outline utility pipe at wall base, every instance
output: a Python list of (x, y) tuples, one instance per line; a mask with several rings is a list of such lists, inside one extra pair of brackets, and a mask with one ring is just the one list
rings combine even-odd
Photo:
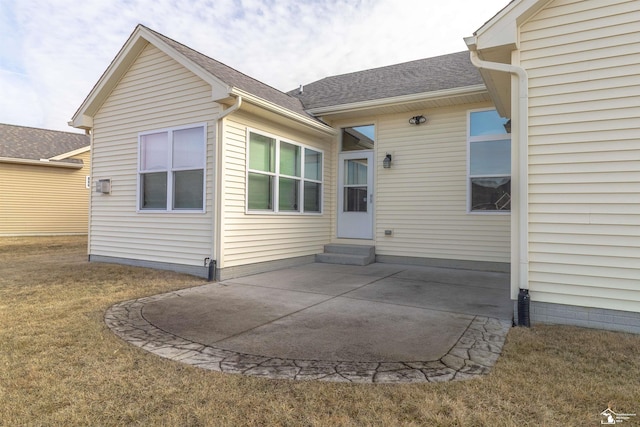
[(215, 280), (216, 276), (216, 260), (211, 259), (209, 262), (208, 267), (208, 274), (207, 281), (211, 282)]
[[(519, 154), (518, 161), (518, 191), (519, 195), (518, 212), (518, 247), (519, 273), (518, 318), (519, 324), (523, 326), (529, 326), (529, 291), (528, 272), (529, 268), (528, 261), (528, 77), (526, 71), (518, 66), (481, 60), (476, 50), (471, 46), (475, 46), (475, 40), (469, 44), (472, 49), (470, 53), (470, 60), (477, 68), (509, 73), (518, 77), (518, 105), (516, 126), (517, 130)], [(521, 319), (521, 304), (523, 313), (526, 317)]]

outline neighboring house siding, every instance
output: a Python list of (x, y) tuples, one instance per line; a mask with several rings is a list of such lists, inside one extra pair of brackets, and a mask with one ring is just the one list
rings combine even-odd
[[(93, 154), (93, 180), (111, 178), (112, 194), (92, 194), (92, 209), (90, 239), (90, 254), (94, 255), (197, 266), (203, 265), (204, 258), (212, 256), (213, 222), (214, 143), (216, 128), (215, 116), (220, 107), (211, 100), (210, 86), (152, 45), (147, 45), (94, 117)], [(206, 202), (206, 213), (137, 213), (137, 184), (138, 132), (198, 123), (207, 123)]]
[[(223, 187), (222, 250), (222, 257), (219, 261), (219, 267), (224, 269), (249, 264), (287, 259), (321, 253), (325, 244), (330, 242), (331, 219), (333, 214), (332, 194), (328, 190), (334, 180), (331, 171), (334, 163), (331, 150), (331, 138), (321, 139), (241, 113), (236, 113), (227, 117), (224, 123), (224, 148), (223, 161), (226, 173), (223, 179)], [(298, 143), (324, 150), (324, 210), (322, 214), (265, 214), (245, 213), (246, 163), (246, 143), (247, 128), (268, 133)]]
[(88, 151), (70, 158), (82, 160), (85, 167), (78, 169), (0, 163), (0, 182), (2, 183), (0, 191), (0, 236), (74, 234), (87, 234), (87, 229), (89, 189), (86, 189), (85, 179), (90, 169), (89, 164), (90, 156)]
[[(376, 200), (376, 221), (375, 232), (376, 254), (381, 255), (506, 263), (510, 262), (510, 214), (467, 214), (467, 113), (469, 109), (491, 107), (491, 104), (475, 104), (434, 110), (379, 117), (377, 121)], [(408, 124), (408, 118), (417, 114), (424, 114), (428, 119), (427, 124), (417, 126)], [(393, 155), (391, 169), (383, 169), (382, 162), (387, 152)], [(392, 230), (392, 236), (384, 236), (384, 230)]]
[(640, 145), (638, 141), (640, 108), (640, 43), (638, 2), (606, 0), (574, 1), (565, 0), (552, 2), (521, 27), (520, 61), (529, 74), (529, 207), (530, 289), (534, 301), (640, 312), (639, 282), (640, 270)]

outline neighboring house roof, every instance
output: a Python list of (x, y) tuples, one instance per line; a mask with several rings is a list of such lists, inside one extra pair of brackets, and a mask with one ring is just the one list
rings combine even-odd
[(450, 54), (378, 68), (329, 77), (303, 86), (302, 94), (298, 89), (287, 92), (293, 96), (299, 98), (308, 110), (340, 105), (391, 98), (407, 95), (443, 91), (451, 89), (473, 86), (483, 85), (483, 81), (477, 69), (470, 61), (468, 51)]
[(30, 163), (46, 162), (61, 163), (82, 164), (82, 160), (67, 158), (87, 151), (90, 147), (90, 139), (88, 135), (36, 128), (4, 124), (0, 124), (0, 160), (7, 162)]

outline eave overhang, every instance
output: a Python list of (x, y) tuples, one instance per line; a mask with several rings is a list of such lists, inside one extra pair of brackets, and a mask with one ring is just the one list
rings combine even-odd
[(486, 87), (483, 84), (407, 95), (343, 104), (309, 109), (308, 112), (314, 116), (326, 118), (348, 118), (361, 117), (369, 115), (391, 114), (415, 111), (423, 109), (438, 108), (455, 105), (479, 102), (490, 101)]
[[(465, 39), (469, 51), (476, 51), (479, 58), (485, 61), (517, 65), (513, 64), (512, 53), (519, 49), (519, 27), (552, 0), (514, 0), (480, 28), (472, 36)], [(506, 73), (497, 72), (492, 70), (479, 70), (488, 91), (499, 113), (504, 117), (511, 117), (511, 76)]]
[(74, 163), (56, 160), (48, 159), (40, 159), (40, 160), (16, 158), (0, 157), (0, 163), (17, 164), (23, 165), (38, 166), (53, 167), (60, 168), (77, 169), (81, 169), (85, 166), (83, 162)]

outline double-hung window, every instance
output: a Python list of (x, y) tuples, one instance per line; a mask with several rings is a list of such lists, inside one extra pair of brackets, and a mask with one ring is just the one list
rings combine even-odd
[(499, 116), (496, 110), (469, 111), (468, 130), (468, 208), (470, 212), (493, 211), (510, 212), (511, 206), (511, 137), (505, 128), (507, 120)]
[(323, 154), (320, 150), (310, 148), (296, 143), (253, 131), (248, 131), (247, 204), (247, 212), (304, 213), (322, 213), (322, 184)]
[(203, 212), (205, 195), (206, 133), (206, 124), (196, 125), (139, 133), (139, 178), (138, 197), (139, 211), (190, 211)]

